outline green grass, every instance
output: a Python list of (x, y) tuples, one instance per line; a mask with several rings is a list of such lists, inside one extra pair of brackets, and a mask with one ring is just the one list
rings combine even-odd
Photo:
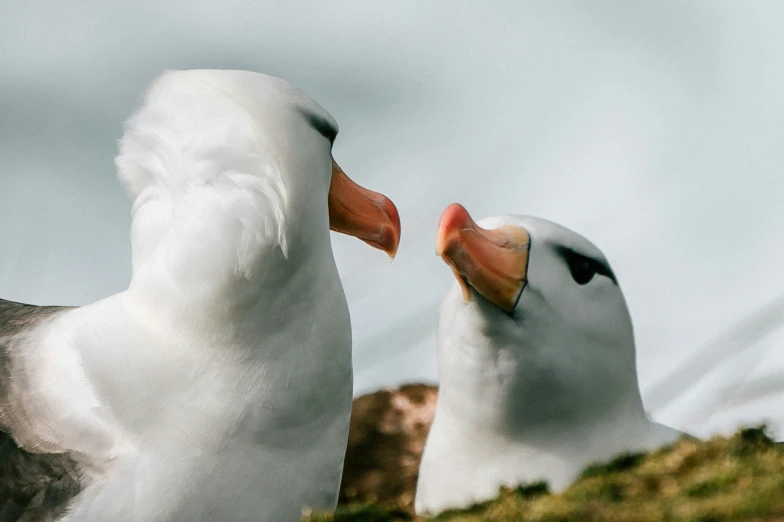
[[(436, 522), (666, 522), (674, 521), (711, 522), (784, 522), (784, 449), (771, 440), (765, 426), (741, 429), (731, 438), (717, 437), (703, 442), (685, 438), (667, 447), (645, 454), (623, 454), (608, 462), (589, 465), (574, 484), (561, 494), (551, 494), (545, 482), (511, 489), (502, 489), (496, 499), (461, 510), (445, 512), (429, 520)], [(401, 511), (390, 511), (371, 505), (340, 506), (334, 515), (316, 515), (310, 518), (310, 522), (394, 522), (426, 520)]]

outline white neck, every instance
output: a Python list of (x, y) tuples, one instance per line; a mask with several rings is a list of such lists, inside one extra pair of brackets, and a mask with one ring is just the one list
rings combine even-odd
[(564, 426), (559, 431), (550, 426), (550, 433), (533, 429), (524, 437), (514, 437), (468, 422), (455, 416), (448, 408), (438, 407), (427, 441), (419, 473), (416, 500), (417, 513), (437, 513), (443, 509), (464, 507), (496, 497), (500, 486), (513, 487), (545, 480), (553, 492), (560, 492), (573, 482), (588, 464), (595, 461), (604, 461), (620, 453), (645, 450), (673, 440), (678, 434), (649, 422), (641, 410), (616, 411), (617, 418), (604, 418), (602, 423), (580, 426)]
[(650, 422), (645, 413), (637, 385), (635, 368), (616, 369), (601, 379), (602, 393), (594, 394), (595, 389), (578, 398), (571, 388), (558, 390), (558, 379), (547, 379), (547, 365), (527, 369), (524, 358), (505, 354), (505, 347), (483, 347), (482, 356), (464, 343), (460, 345), (442, 346), (441, 354), (457, 357), (462, 368), (470, 363), (470, 370), (458, 378), (452, 371), (442, 379), (435, 416), (422, 460), (416, 501), (419, 512), (438, 511), (445, 508), (462, 506), (496, 497), (500, 485), (511, 486), (545, 480), (555, 492), (567, 487), (589, 462), (606, 460), (622, 452), (649, 449), (674, 439), (678, 433)]

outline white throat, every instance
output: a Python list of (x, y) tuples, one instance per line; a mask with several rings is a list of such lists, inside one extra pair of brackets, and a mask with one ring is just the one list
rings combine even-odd
[[(561, 345), (567, 338), (550, 331), (545, 333), (530, 324), (515, 322), (500, 316), (498, 321), (488, 321), (486, 313), (474, 313), (477, 307), (493, 306), (476, 296), (468, 306), (448, 295), (444, 302), (439, 330), (439, 395), (434, 421), (429, 434), (421, 466), (416, 501), (417, 513), (437, 512), (447, 508), (464, 506), (495, 497), (500, 486), (511, 486), (545, 480), (553, 490), (560, 491), (570, 484), (589, 462), (609, 459), (620, 452), (641, 450), (672, 440), (677, 434), (650, 422), (645, 413), (637, 383), (633, 357), (614, 366), (612, 362), (598, 365), (585, 354), (602, 357), (601, 347)], [(540, 328), (548, 323), (543, 317), (531, 317)]]

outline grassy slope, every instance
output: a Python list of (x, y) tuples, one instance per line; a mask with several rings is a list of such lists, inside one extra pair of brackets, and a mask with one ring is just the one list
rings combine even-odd
[[(683, 439), (669, 446), (647, 454), (622, 455), (610, 462), (590, 466), (568, 490), (558, 495), (549, 494), (546, 484), (537, 484), (512, 490), (502, 490), (497, 499), (464, 510), (444, 513), (430, 520), (440, 522), (487, 522), (633, 521), (637, 522), (672, 521), (713, 522), (737, 521), (750, 522), (784, 522), (784, 448), (772, 442), (764, 427), (743, 429), (730, 438), (716, 438), (703, 442)], [(379, 522), (424, 521), (402, 511), (392, 512), (370, 505), (340, 506), (334, 515), (312, 516), (310, 522)]]

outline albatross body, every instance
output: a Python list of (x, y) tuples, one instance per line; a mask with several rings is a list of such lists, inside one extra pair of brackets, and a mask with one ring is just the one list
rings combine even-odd
[(351, 234), (393, 256), (399, 240), (399, 217), (390, 200), (353, 183), (332, 159), (331, 147), (338, 128), (331, 116), (308, 96), (281, 80), (249, 71), (168, 71), (153, 83), (142, 105), (128, 123), (116, 160), (119, 176), (132, 197), (132, 281), (126, 291), (85, 307), (46, 309), (5, 302), (0, 305), (0, 427), (28, 452), (69, 455), (81, 470), (80, 493), (70, 504), (61, 521), (179, 521), (208, 520), (285, 522), (299, 520), (303, 509), (332, 509), (336, 503), (348, 431), (352, 392), (350, 315), (331, 249), (330, 230)]
[(445, 509), (462, 507), (497, 496), (500, 487), (546, 480), (555, 492), (564, 489), (589, 462), (606, 459), (623, 452), (649, 449), (677, 439), (680, 433), (650, 421), (645, 413), (638, 388), (632, 325), (622, 292), (607, 261), (598, 248), (577, 233), (540, 218), (513, 215), (490, 218), (475, 223), (463, 207), (456, 204), (445, 209), (439, 226), (437, 251), (454, 271), (458, 280), (442, 302), (438, 332), (439, 393), (436, 411), (421, 463), (415, 502), (417, 513), (436, 513)]

